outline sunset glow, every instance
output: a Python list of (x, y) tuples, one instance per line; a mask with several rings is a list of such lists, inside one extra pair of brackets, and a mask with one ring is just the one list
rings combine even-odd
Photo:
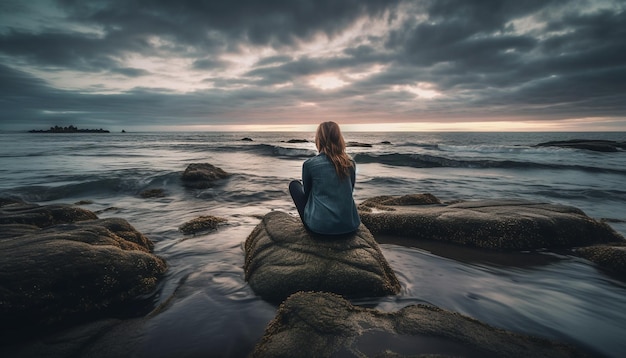
[(29, 2), (10, 0), (0, 4), (0, 87), (3, 91), (0, 130), (18, 130), (55, 125), (70, 125), (179, 131), (183, 128), (276, 128), (311, 125), (330, 119), (358, 128), (399, 130), (526, 131), (626, 131), (626, 64), (621, 56), (626, 22), (626, 4), (617, 0), (570, 0), (561, 2), (508, 6), (506, 1), (495, 7), (479, 2), (452, 4), (423, 1), (364, 1), (357, 7), (340, 0), (331, 7), (312, 2), (229, 5), (156, 2), (139, 9), (123, 2), (108, 3), (39, 1)]

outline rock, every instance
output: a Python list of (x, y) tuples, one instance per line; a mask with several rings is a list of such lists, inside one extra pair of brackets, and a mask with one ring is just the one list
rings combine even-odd
[(537, 147), (556, 146), (554, 147), (568, 148), (583, 149), (602, 152), (615, 152), (626, 149), (626, 142), (619, 142), (607, 140), (597, 140), (577, 139), (572, 140), (562, 141), (554, 141), (536, 144)]
[(592, 219), (576, 208), (568, 206), (513, 200), (483, 200), (477, 201), (461, 202), (449, 205), (378, 205), (376, 212), (368, 212), (361, 203), (360, 217), (363, 222), (373, 234), (383, 234), (403, 236), (421, 240), (436, 240), (489, 249), (524, 250), (586, 246), (599, 243), (623, 242), (624, 238), (605, 223)]
[(194, 234), (198, 232), (212, 230), (216, 230), (219, 224), (226, 222), (227, 220), (223, 218), (211, 216), (201, 216), (191, 220), (182, 224), (178, 229), (185, 234)]
[(188, 165), (182, 176), (184, 186), (192, 188), (203, 189), (208, 188), (213, 186), (215, 181), (229, 177), (231, 175), (220, 168), (219, 168), (207, 163), (193, 163)]
[(393, 144), (389, 141), (382, 141), (378, 144), (386, 145), (390, 145)]
[(305, 139), (291, 139), (287, 141), (285, 142), (287, 143), (308, 143), (309, 141)]
[(300, 219), (278, 210), (265, 215), (261, 223), (254, 229), (245, 242), (245, 261), (244, 268), (246, 280), (258, 295), (271, 302), (280, 302), (293, 293), (302, 290), (328, 291), (352, 297), (370, 297), (397, 294), (400, 289), (398, 280), (382, 254), (378, 245), (367, 228), (362, 225), (355, 234), (337, 237), (315, 235), (305, 229)]
[(482, 357), (582, 357), (587, 355), (575, 348), (561, 343), (499, 329), (462, 315), (432, 306), (421, 304), (408, 306), (396, 312), (389, 313), (355, 306), (338, 295), (318, 292), (299, 292), (292, 295), (280, 305), (276, 316), (267, 326), (264, 335), (255, 348), (252, 357), (408, 357), (459, 356)]
[(48, 227), (56, 224), (69, 223), (85, 220), (90, 220), (97, 219), (97, 215), (88, 210), (74, 206), (65, 204), (58, 204), (43, 206), (16, 201), (11, 202), (9, 199), (1, 199), (0, 204), (0, 225), (13, 224), (22, 224), (33, 225), (40, 228)]
[(122, 310), (125, 306), (155, 291), (158, 280), (166, 270), (166, 262), (151, 253), (154, 244), (123, 219), (96, 219), (94, 214), (86, 210), (64, 205), (39, 206), (25, 203), (20, 211), (19, 205), (3, 206), (0, 212), (0, 293), (0, 331), (9, 331), (16, 327), (11, 324), (34, 325), (37, 329), (51, 324), (71, 322), (81, 320), (107, 312), (111, 313)]
[(621, 278), (626, 280), (626, 246), (596, 245), (592, 246), (577, 248), (576, 253), (580, 256), (589, 260), (595, 263), (602, 268), (607, 270)]
[(421, 205), (438, 204), (442, 204), (438, 198), (431, 194), (427, 193), (425, 194), (413, 194), (401, 196), (381, 196), (370, 198), (359, 204), (359, 210), (367, 212), (371, 212), (373, 207), (374, 208), (390, 211), (396, 210), (392, 206)]
[(240, 140), (242, 141), (246, 141), (250, 142), (254, 140), (248, 137), (245, 137)]
[(346, 147), (372, 147), (372, 145), (367, 143), (363, 143), (352, 141), (350, 141), (346, 143)]
[(166, 196), (165, 191), (165, 190), (160, 188), (156, 188), (154, 189), (148, 189), (141, 192), (140, 195), (143, 198), (159, 198), (164, 197)]

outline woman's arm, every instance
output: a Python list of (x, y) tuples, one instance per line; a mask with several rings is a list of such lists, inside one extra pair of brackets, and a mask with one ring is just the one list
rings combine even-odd
[(356, 164), (353, 160), (353, 166), (350, 170), (350, 178), (352, 186), (352, 192), (354, 189), (356, 178)]
[(305, 197), (308, 200), (312, 187), (312, 180), (310, 171), (305, 162), (302, 167), (302, 180), (304, 188)]

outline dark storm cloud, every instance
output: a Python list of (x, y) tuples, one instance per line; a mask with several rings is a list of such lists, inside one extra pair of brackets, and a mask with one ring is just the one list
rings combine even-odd
[[(137, 124), (214, 123), (246, 123), (246, 115), (288, 121), (290, 109), (297, 112), (299, 103), (310, 103), (342, 113), (380, 114), (378, 120), (394, 121), (393, 114), (404, 114), (401, 120), (466, 115), (471, 118), (532, 117), (540, 120), (602, 116), (626, 118), (626, 6), (619, 1), (547, 0), (468, 1), (458, 0), (402, 1), (371, 0), (231, 1), (91, 1), (63, 0), (33, 12), (34, 5), (7, 1), (0, 6), (8, 25), (0, 24), (1, 126), (12, 126), (61, 112), (63, 116), (117, 123), (134, 120)], [(107, 83), (72, 90), (59, 88), (49, 79), (58, 79), (61, 71), (73, 71), (79, 79), (108, 74), (146, 87), (130, 89), (109, 88)], [(306, 46), (319, 38), (338, 39), (360, 21), (365, 21), (364, 33), (351, 34), (351, 40), (336, 48), (313, 47), (319, 52), (309, 52)], [(196, 82), (207, 86), (188, 91), (175, 90), (159, 83), (163, 76), (185, 79), (185, 71), (195, 71)], [(346, 83), (330, 90), (317, 89), (311, 80), (327, 73)], [(236, 59), (262, 47), (274, 50), (246, 65)], [(427, 100), (410, 91), (423, 84), (440, 95)], [(164, 73), (156, 66), (170, 58), (182, 59)], [(40, 17), (50, 8), (51, 19)], [(142, 61), (146, 57), (153, 59), (149, 67)]]
[(150, 72), (142, 69), (135, 68), (131, 68), (125, 67), (127, 68), (116, 68), (111, 70), (111, 72), (121, 74), (128, 77), (137, 77), (146, 76), (150, 74)]
[(91, 24), (97, 24), (109, 29), (122, 32), (127, 35), (160, 35), (167, 36), (177, 43), (197, 46), (198, 50), (224, 48), (235, 50), (239, 42), (247, 42), (258, 45), (289, 46), (297, 39), (305, 39), (320, 32), (332, 35), (342, 30), (356, 18), (364, 15), (373, 16), (379, 14), (398, 1), (380, 0), (305, 0), (301, 1), (279, 0), (259, 1), (255, 0), (221, 1), (208, 0), (202, 1), (187, 0), (177, 1), (162, 0), (158, 1), (129, 1), (123, 0), (101, 3), (76, 0), (59, 1), (70, 14), (73, 20)]

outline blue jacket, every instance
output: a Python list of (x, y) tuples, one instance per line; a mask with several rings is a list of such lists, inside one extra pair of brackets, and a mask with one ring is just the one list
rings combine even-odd
[(355, 164), (351, 170), (349, 178), (340, 179), (336, 172), (333, 164), (323, 152), (305, 161), (302, 168), (302, 177), (305, 194), (308, 199), (304, 211), (303, 221), (310, 230), (317, 233), (331, 235), (348, 233), (357, 230), (360, 224), (360, 220), (353, 196), (353, 192), (355, 181)]

